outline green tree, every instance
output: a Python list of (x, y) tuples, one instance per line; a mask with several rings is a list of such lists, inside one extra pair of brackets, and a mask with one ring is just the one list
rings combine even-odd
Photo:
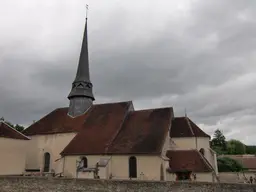
[(17, 123), (14, 127), (17, 131), (22, 132), (25, 128), (22, 126), (18, 124)]
[(219, 154), (225, 154), (227, 149), (227, 146), (226, 139), (223, 133), (218, 128), (214, 133), (213, 140), (212, 138), (211, 145), (212, 149), (213, 149)]
[(227, 157), (221, 157), (217, 159), (218, 167), (218, 171), (221, 172), (239, 172), (245, 170), (241, 163), (240, 163), (237, 161), (231, 158)]
[[(10, 122), (9, 121), (3, 121), (11, 127), (15, 129), (20, 132), (22, 132), (25, 128), (22, 126), (18, 124), (14, 125)], [(4, 120), (4, 118), (0, 118), (3, 119)]]
[(232, 139), (228, 141), (227, 144), (227, 150), (228, 154), (245, 154), (246, 152), (246, 147), (241, 141), (233, 139)]
[(248, 154), (252, 154), (256, 155), (256, 146), (248, 146), (247, 144), (246, 149), (246, 153)]

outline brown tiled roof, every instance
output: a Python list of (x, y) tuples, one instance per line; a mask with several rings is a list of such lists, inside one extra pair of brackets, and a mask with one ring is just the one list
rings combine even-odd
[(67, 115), (68, 111), (68, 108), (58, 108), (47, 115), (38, 121), (33, 124), (23, 131), (23, 134), (28, 135), (37, 135), (46, 134), (61, 133), (76, 132), (78, 129), (83, 124), (86, 114), (80, 116), (75, 118), (73, 118)]
[(137, 111), (130, 112), (128, 116), (125, 121), (123, 126), (116, 138), (111, 145), (107, 153), (118, 154), (129, 154), (144, 153), (151, 154), (156, 153), (160, 153), (162, 149), (163, 143), (170, 127), (173, 110), (172, 108), (162, 108), (158, 109), (154, 109)]
[[(130, 111), (121, 109), (114, 112), (112, 116), (108, 116), (106, 111), (98, 110), (100, 114), (94, 115), (90, 118), (87, 119), (84, 125), (84, 129), (79, 132), (76, 136), (61, 153), (62, 155), (89, 154), (129, 154), (160, 153), (163, 145), (164, 138), (168, 132), (170, 126), (171, 120), (172, 108), (163, 108), (161, 109), (135, 111)], [(105, 109), (109, 111), (109, 108)], [(90, 124), (86, 123), (90, 122)]]
[[(130, 102), (122, 102), (118, 103), (114, 103), (98, 104), (94, 105), (83, 115), (74, 118), (67, 115), (68, 111), (68, 108), (59, 108), (53, 111), (23, 131), (23, 134), (28, 135), (52, 134), (56, 133), (60, 133), (77, 132), (84, 127), (86, 127), (84, 123), (86, 119), (90, 119), (89, 122), (92, 119), (99, 120), (98, 113), (102, 113), (101, 114), (105, 112), (106, 117), (109, 117), (109, 113), (113, 114), (119, 112), (116, 110), (121, 108), (121, 109), (125, 110), (125, 109), (129, 103)], [(105, 109), (107, 108), (108, 110)]]
[(175, 117), (172, 123), (172, 126), (170, 132), (170, 137), (206, 137), (211, 137), (203, 131), (192, 121), (187, 117)]
[(224, 155), (219, 157), (228, 157), (236, 160), (242, 164), (244, 168), (251, 169), (256, 169), (256, 156), (252, 155)]
[(132, 104), (131, 102), (123, 102), (121, 103), (107, 104), (95, 105), (87, 112), (88, 114), (84, 121), (84, 122), (79, 132), (64, 149), (61, 153), (63, 155), (86, 154), (104, 154), (114, 138), (117, 134), (120, 129), (129, 110)]
[(205, 158), (196, 150), (169, 150), (168, 152), (167, 150), (166, 156), (170, 159), (169, 162), (169, 167), (168, 171), (171, 172), (189, 171), (196, 172), (212, 172), (213, 170)]
[(0, 122), (0, 137), (10, 138), (15, 139), (25, 140), (29, 140), (29, 138), (24, 135), (13, 128), (11, 127), (7, 124), (3, 122)]

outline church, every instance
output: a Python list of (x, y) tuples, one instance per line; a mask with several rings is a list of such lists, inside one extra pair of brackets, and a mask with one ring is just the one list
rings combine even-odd
[(111, 179), (158, 180), (190, 180), (215, 182), (218, 177), (216, 154), (210, 147), (210, 136), (201, 129), (188, 117), (175, 117), (173, 107), (168, 107), (140, 110), (135, 110), (132, 101), (128, 101), (98, 104), (94, 104), (93, 84), (90, 80), (88, 45), (87, 22), (86, 18), (84, 33), (77, 72), (68, 96), (69, 102), (69, 107), (58, 108), (43, 117), (20, 133), (1, 120), (0, 125), (0, 150), (1, 156), (0, 175), (51, 175), (55, 177), (80, 178), (103, 179)]

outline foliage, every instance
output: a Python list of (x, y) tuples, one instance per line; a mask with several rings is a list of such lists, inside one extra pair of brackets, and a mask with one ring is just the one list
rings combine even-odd
[(223, 135), (222, 130), (221, 132), (218, 128), (214, 133), (213, 140), (212, 138), (211, 145), (212, 149), (214, 149), (217, 153), (218, 154), (226, 154), (227, 149), (227, 145), (225, 136)]
[(245, 146), (246, 148), (246, 153), (248, 154), (252, 154), (256, 155), (256, 146), (247, 146), (249, 145)]
[(255, 154), (256, 156), (256, 146), (247, 146), (240, 141), (238, 140), (232, 139), (228, 141), (226, 141), (226, 139), (224, 135), (221, 130), (217, 129), (214, 133), (213, 139), (210, 142), (211, 147), (218, 155), (227, 154)]
[(4, 121), (4, 119), (2, 116), (1, 120), (2, 120), (11, 127), (15, 129), (20, 132), (22, 132), (25, 128), (22, 126), (18, 124), (14, 125), (11, 123), (7, 121)]
[(245, 154), (246, 152), (246, 147), (241, 141), (233, 139), (232, 139), (228, 141), (227, 144), (227, 150), (228, 154)]
[(228, 157), (221, 157), (217, 159), (218, 164), (218, 168), (219, 172), (239, 172), (244, 170), (243, 166), (237, 161)]

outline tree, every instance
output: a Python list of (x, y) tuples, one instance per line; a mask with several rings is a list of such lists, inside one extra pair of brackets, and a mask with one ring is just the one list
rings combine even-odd
[(227, 157), (222, 157), (217, 159), (218, 167), (218, 171), (221, 172), (239, 172), (245, 170), (243, 166), (237, 161), (231, 158)]
[(227, 142), (227, 150), (228, 154), (245, 154), (246, 152), (246, 146), (240, 141), (239, 140), (231, 139), (231, 140)]
[(247, 144), (246, 149), (246, 153), (248, 154), (252, 154), (256, 155), (256, 146), (248, 146)]
[(22, 126), (18, 124), (17, 123), (14, 127), (17, 131), (22, 132), (25, 128)]
[[(14, 125), (11, 123), (7, 121), (4, 121), (6, 124), (20, 132), (22, 132), (25, 128), (22, 126), (18, 124)], [(2, 119), (4, 119), (3, 117)]]
[(227, 147), (226, 139), (222, 132), (218, 129), (214, 132), (214, 134), (213, 138), (211, 142), (211, 147), (219, 154), (221, 154), (226, 153)]

